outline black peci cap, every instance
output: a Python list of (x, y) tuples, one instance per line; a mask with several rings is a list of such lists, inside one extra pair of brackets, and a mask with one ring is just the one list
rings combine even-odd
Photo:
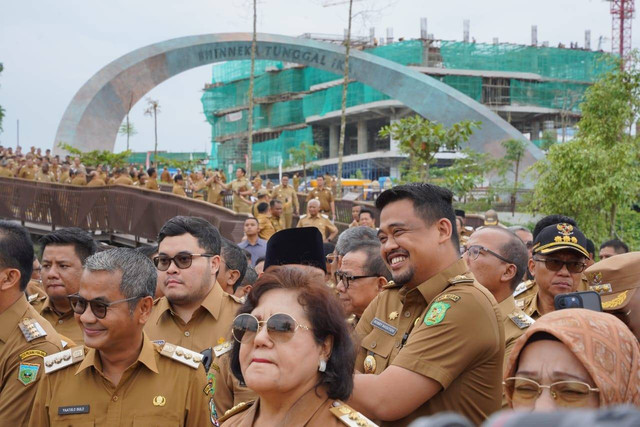
[(277, 232), (268, 240), (264, 268), (264, 270), (273, 265), (301, 264), (319, 268), (326, 272), (326, 268), (322, 235), (318, 229), (314, 227), (297, 228), (285, 229)]
[(547, 254), (562, 250), (570, 249), (575, 251), (588, 258), (589, 254), (586, 249), (587, 243), (586, 236), (576, 227), (566, 223), (560, 223), (547, 226), (539, 233), (534, 241), (533, 250), (533, 254)]

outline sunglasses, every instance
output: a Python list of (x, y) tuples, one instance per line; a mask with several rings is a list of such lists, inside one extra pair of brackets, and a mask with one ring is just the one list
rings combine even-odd
[(176, 266), (180, 269), (186, 269), (191, 266), (193, 261), (193, 257), (212, 257), (215, 255), (210, 253), (199, 254), (181, 253), (177, 253), (174, 257), (170, 257), (165, 255), (159, 255), (153, 258), (153, 262), (156, 267), (159, 271), (167, 271), (173, 261)]
[(535, 381), (527, 378), (519, 377), (511, 377), (506, 379), (503, 383), (506, 394), (511, 400), (516, 405), (524, 407), (532, 407), (537, 399), (541, 394), (544, 388), (549, 389), (552, 397), (560, 407), (577, 407), (584, 406), (589, 398), (591, 392), (599, 393), (599, 389), (590, 387), (590, 385), (580, 381), (561, 381), (553, 383), (549, 385), (541, 385)]
[(356, 280), (363, 278), (377, 277), (374, 275), (367, 275), (355, 276), (351, 275), (339, 271), (335, 273), (336, 281), (336, 285), (341, 280), (346, 291), (349, 287)]
[(500, 260), (509, 264), (513, 264), (513, 262), (497, 253), (483, 246), (479, 245), (473, 245), (466, 248), (464, 252), (468, 253), (469, 259), (476, 260), (481, 252), (485, 252), (495, 257)]
[(543, 262), (548, 270), (556, 272), (559, 271), (566, 265), (567, 269), (570, 273), (580, 273), (584, 271), (586, 267), (586, 264), (580, 261), (565, 261), (557, 259), (551, 258), (542, 259), (538, 258), (533, 258), (534, 261), (539, 262)]
[(88, 300), (76, 294), (67, 296), (74, 313), (81, 315), (86, 311), (87, 306), (90, 306), (92, 312), (96, 318), (101, 319), (105, 318), (109, 307), (116, 304), (132, 301), (142, 298), (138, 296), (111, 302), (105, 302), (97, 300)]
[(285, 342), (291, 339), (296, 330), (300, 328), (310, 331), (312, 329), (300, 324), (290, 315), (283, 313), (276, 313), (272, 315), (265, 321), (260, 321), (254, 316), (248, 313), (244, 313), (237, 316), (232, 323), (232, 334), (235, 340), (240, 343), (249, 343), (254, 340), (262, 325), (266, 325), (266, 329), (271, 340), (275, 342)]

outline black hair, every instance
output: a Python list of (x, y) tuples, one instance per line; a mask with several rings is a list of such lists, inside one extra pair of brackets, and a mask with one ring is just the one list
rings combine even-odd
[(620, 254), (629, 252), (629, 248), (628, 247), (625, 243), (618, 239), (612, 239), (605, 242), (600, 245), (600, 249), (603, 249), (605, 247), (612, 247), (617, 254)]
[(370, 218), (375, 221), (375, 217), (373, 213), (370, 209), (365, 208), (361, 208), (360, 212), (359, 213), (359, 218), (363, 213), (365, 214), (369, 214)]
[(241, 287), (249, 286), (249, 285), (253, 286), (258, 279), (258, 275), (254, 268), (250, 266), (248, 266), (244, 277), (242, 282), (238, 281), (233, 285), (233, 289), (234, 293)]
[[(328, 337), (333, 337), (333, 344), (325, 372), (319, 372), (319, 380), (315, 387), (324, 386), (328, 397), (332, 399), (346, 399), (351, 395), (353, 388), (353, 374), (356, 355), (349, 328), (346, 323), (344, 311), (332, 292), (317, 275), (313, 268), (289, 265), (272, 267), (260, 277), (248, 296), (246, 301), (239, 310), (237, 314), (250, 313), (258, 306), (261, 296), (272, 290), (281, 289), (298, 293), (297, 301), (302, 307), (308, 319), (316, 343), (322, 345)], [(231, 369), (235, 377), (242, 383), (246, 382), (241, 372), (239, 356), (240, 349), (243, 344), (235, 345), (231, 351), (230, 362)]]
[(258, 203), (256, 208), (257, 208), (258, 213), (265, 213), (269, 207), (269, 204), (265, 202), (260, 202), (262, 203)]
[(323, 249), (324, 255), (325, 257), (330, 254), (332, 254), (335, 250), (336, 245), (334, 243), (330, 242), (323, 242)]
[(564, 215), (554, 214), (543, 217), (537, 222), (532, 233), (533, 235), (534, 242), (537, 236), (545, 227), (556, 224), (565, 223), (569, 224), (577, 228), (577, 222), (572, 218)]
[(281, 178), (286, 178), (284, 177), (289, 178), (289, 175), (287, 174), (283, 174)]
[(90, 233), (77, 227), (72, 227), (56, 230), (41, 237), (39, 242), (43, 253), (47, 245), (73, 245), (76, 256), (80, 259), (80, 260), (83, 265), (86, 259), (97, 251), (97, 245)]
[(179, 180), (183, 180), (183, 176), (180, 174), (176, 174), (174, 177), (174, 181), (176, 184)]
[(251, 263), (252, 257), (252, 253), (245, 249), (242, 249), (242, 251), (244, 255), (247, 260), (248, 263)]
[(267, 259), (263, 256), (260, 257), (256, 260), (255, 265), (259, 264), (261, 262), (265, 262), (266, 260)]
[(250, 217), (245, 219), (245, 223), (248, 220), (254, 220), (259, 227), (259, 223), (258, 219), (252, 216)]
[(281, 204), (283, 203), (279, 200), (277, 199), (273, 199), (269, 202), (269, 206), (272, 208), (277, 204)]
[(151, 168), (147, 169), (147, 174), (150, 178), (156, 171), (157, 170), (153, 167), (149, 167)]
[(248, 261), (242, 249), (234, 243), (226, 239), (222, 239), (221, 256), (226, 265), (227, 269), (236, 270), (240, 273), (238, 278), (233, 285), (235, 291), (236, 284), (241, 283), (246, 273)]
[(590, 256), (593, 260), (595, 256), (595, 245), (593, 241), (589, 239), (587, 239), (586, 246), (586, 248), (585, 248), (590, 255)]
[(363, 265), (363, 271), (365, 275), (368, 275), (380, 277), (384, 277), (388, 281), (392, 280), (392, 274), (384, 262), (380, 252), (380, 241), (366, 240), (364, 241), (360, 241), (359, 244), (353, 246), (349, 252), (364, 252), (366, 261)]
[(413, 202), (414, 211), (421, 216), (427, 225), (431, 225), (435, 222), (443, 218), (449, 219), (452, 227), (451, 240), (454, 248), (459, 248), (459, 241), (456, 223), (456, 216), (452, 205), (453, 197), (453, 193), (448, 189), (435, 185), (427, 183), (411, 183), (413, 184), (400, 185), (384, 191), (380, 195), (375, 203), (376, 207), (381, 212), (387, 204), (394, 202), (407, 199)]
[(204, 219), (199, 217), (187, 216), (175, 216), (167, 221), (162, 227), (158, 235), (158, 245), (167, 237), (179, 236), (185, 234), (190, 234), (196, 238), (200, 247), (204, 248), (207, 253), (211, 253), (215, 255), (220, 255), (221, 247), (221, 237), (218, 229)]
[(246, 170), (244, 168), (240, 167), (239, 166), (236, 170), (238, 169), (242, 171), (245, 176), (246, 174)]
[(136, 248), (135, 250), (141, 253), (147, 257), (147, 258), (151, 259), (152, 256), (158, 252), (158, 245), (144, 245)]
[(18, 224), (3, 220), (0, 220), (0, 267), (5, 268), (16, 268), (20, 273), (20, 280), (19, 287), (20, 291), (24, 292), (30, 280), (33, 270), (34, 252), (32, 240), (28, 232), (25, 228)]

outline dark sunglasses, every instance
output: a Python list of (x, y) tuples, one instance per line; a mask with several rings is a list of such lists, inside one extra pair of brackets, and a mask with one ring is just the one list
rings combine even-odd
[(253, 341), (260, 328), (265, 325), (270, 338), (275, 342), (285, 342), (291, 339), (294, 333), (298, 328), (302, 328), (306, 330), (311, 330), (311, 328), (300, 324), (290, 315), (283, 313), (276, 313), (272, 315), (265, 321), (260, 321), (254, 316), (248, 313), (244, 313), (237, 316), (232, 323), (232, 334), (235, 340), (241, 343), (248, 343)]
[(191, 266), (193, 261), (193, 257), (212, 257), (215, 255), (210, 253), (199, 254), (181, 253), (177, 253), (174, 257), (170, 257), (165, 255), (159, 255), (153, 258), (153, 262), (156, 267), (159, 271), (167, 271), (173, 261), (178, 269), (186, 269)]
[(542, 259), (538, 258), (533, 258), (534, 261), (539, 262), (543, 262), (548, 270), (556, 272), (559, 271), (566, 265), (568, 271), (574, 274), (583, 272), (587, 266), (584, 262), (576, 261), (565, 261), (557, 259), (551, 258)]
[(86, 311), (87, 306), (90, 306), (92, 312), (96, 318), (101, 319), (105, 318), (108, 308), (113, 305), (125, 302), (136, 300), (143, 297), (135, 297), (109, 302), (105, 302), (97, 300), (88, 300), (76, 294), (67, 296), (74, 313), (81, 315)]

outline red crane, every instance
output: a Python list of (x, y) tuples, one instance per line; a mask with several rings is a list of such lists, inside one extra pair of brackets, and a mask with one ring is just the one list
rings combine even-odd
[(612, 53), (618, 54), (624, 60), (628, 55), (631, 50), (632, 38), (632, 20), (634, 16), (635, 8), (634, 0), (609, 0), (611, 4), (610, 7), (610, 12), (612, 16)]

